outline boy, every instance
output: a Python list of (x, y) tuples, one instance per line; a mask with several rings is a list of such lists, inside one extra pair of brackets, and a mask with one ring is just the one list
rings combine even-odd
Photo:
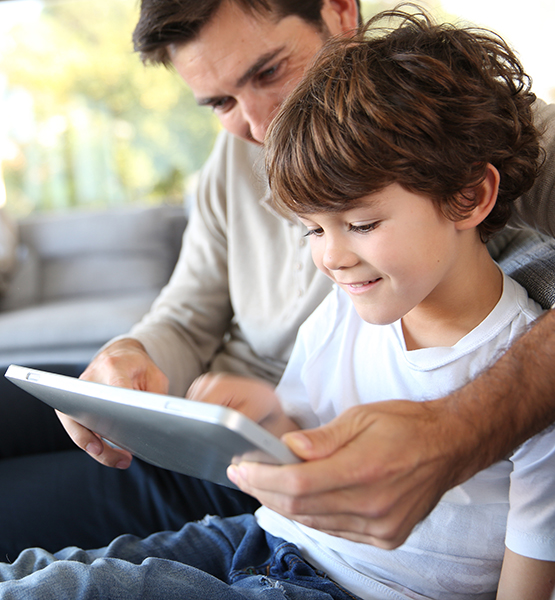
[[(533, 182), (538, 163), (537, 134), (531, 126), (530, 106), (534, 99), (518, 61), (507, 46), (490, 34), (432, 25), (424, 16), (392, 15), (405, 20), (403, 26), (387, 34), (375, 28), (388, 14), (371, 21), (368, 35), (330, 43), (272, 123), (266, 141), (267, 169), (277, 208), (287, 214), (295, 213), (307, 228), (315, 263), (337, 286), (301, 329), (293, 353), (277, 390), (284, 412), (303, 428), (322, 426), (349, 409), (364, 418), (363, 404), (398, 398), (428, 400), (444, 396), (478, 375), (541, 311), (518, 284), (504, 276), (491, 258), (484, 242), (508, 221), (512, 201)], [(438, 506), (398, 550), (388, 552), (317, 532), (270, 511), (271, 499), (235, 476), (235, 482), (267, 505), (257, 512), (258, 524), (274, 535), (296, 542), (310, 562), (362, 597), (389, 598), (382, 584), (409, 597), (452, 598), (493, 597), (505, 554), (498, 598), (548, 598), (555, 573), (555, 515), (553, 470), (555, 436), (548, 432), (523, 445), (515, 454), (446, 494)], [(220, 403), (223, 397), (244, 410), (249, 398), (263, 397), (235, 378), (204, 378), (193, 387), (193, 397)], [(251, 414), (270, 423), (269, 411)]]
[[(302, 329), (277, 395), (262, 383), (236, 378), (206, 376), (195, 383), (189, 395), (206, 401), (232, 404), (279, 434), (329, 421), (347, 409), (363, 413), (364, 403), (390, 399), (401, 392), (416, 400), (432, 399), (458, 386), (484, 367), (542, 311), (514, 281), (504, 277), (488, 255), (483, 240), (505, 223), (510, 202), (533, 182), (538, 160), (537, 134), (531, 124), (530, 104), (533, 100), (516, 59), (502, 42), (482, 34), (432, 25), (424, 16), (399, 15), (404, 24), (393, 32), (331, 43), (284, 109), (268, 137), (269, 174), (279, 206), (299, 214), (308, 229), (315, 263), (340, 287), (329, 296)], [(389, 551), (327, 535), (287, 519), (263, 506), (255, 517), (214, 518), (142, 540), (125, 535), (103, 549), (87, 552), (70, 548), (53, 556), (37, 550), (24, 552), (13, 565), (0, 565), (0, 598), (219, 598), (346, 599), (469, 598), (494, 598), (501, 567), (506, 527), (508, 544), (497, 598), (548, 599), (555, 570), (554, 508), (550, 508), (555, 484), (543, 473), (554, 444), (548, 432), (524, 444), (509, 460), (500, 462), (449, 493), (399, 550)], [(241, 467), (232, 467), (229, 475), (242, 486)], [(296, 152), (297, 135), (303, 142), (302, 152)], [(325, 567), (332, 579), (310, 565)]]

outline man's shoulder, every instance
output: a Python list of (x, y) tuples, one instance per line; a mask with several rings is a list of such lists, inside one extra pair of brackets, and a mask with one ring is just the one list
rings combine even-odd
[(201, 209), (220, 215), (223, 220), (227, 220), (226, 216), (235, 204), (243, 217), (250, 211), (261, 211), (261, 203), (268, 193), (268, 186), (263, 167), (263, 155), (260, 148), (242, 140), (222, 130), (218, 135), (213, 149), (200, 174), (197, 187), (196, 202)]
[(245, 170), (250, 173), (255, 169), (262, 175), (264, 171), (263, 158), (263, 152), (261, 147), (253, 143), (248, 142), (224, 130), (222, 130), (217, 137), (211, 154), (208, 163), (218, 167), (218, 171), (223, 174), (231, 165), (234, 169)]

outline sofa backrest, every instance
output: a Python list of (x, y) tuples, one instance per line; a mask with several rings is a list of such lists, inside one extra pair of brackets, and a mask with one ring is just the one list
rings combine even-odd
[(98, 212), (73, 212), (65, 214), (32, 216), (19, 222), (20, 261), (3, 302), (3, 309), (19, 308), (33, 304), (78, 298), (100, 296), (152, 289), (160, 289), (168, 280), (177, 259), (186, 222), (184, 210), (179, 207), (159, 206), (159, 207), (114, 209)]

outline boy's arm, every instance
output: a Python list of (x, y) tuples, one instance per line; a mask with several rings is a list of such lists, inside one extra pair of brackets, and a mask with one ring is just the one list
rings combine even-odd
[(555, 587), (555, 562), (532, 559), (515, 553), (506, 547), (496, 600), (549, 600)]

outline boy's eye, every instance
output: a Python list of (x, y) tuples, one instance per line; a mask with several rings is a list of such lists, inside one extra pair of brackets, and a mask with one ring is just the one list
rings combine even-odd
[(355, 225), (351, 224), (349, 227), (349, 230), (355, 232), (361, 233), (365, 233), (369, 232), (373, 230), (378, 226), (379, 222), (374, 222), (370, 223), (361, 225)]
[(323, 229), (321, 228), (314, 228), (316, 229), (311, 229), (307, 231), (307, 232), (303, 237), (315, 236), (319, 236), (323, 235)]

